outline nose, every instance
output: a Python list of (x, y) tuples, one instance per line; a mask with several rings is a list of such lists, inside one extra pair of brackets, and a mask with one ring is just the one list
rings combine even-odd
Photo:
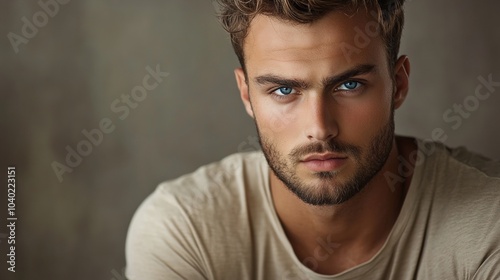
[(314, 141), (327, 141), (337, 136), (339, 131), (335, 113), (335, 101), (322, 94), (320, 94), (310, 97), (307, 103), (305, 115), (307, 120), (306, 127), (306, 135), (309, 140)]

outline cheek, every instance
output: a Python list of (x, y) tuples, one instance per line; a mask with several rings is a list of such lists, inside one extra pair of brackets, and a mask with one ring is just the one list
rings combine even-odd
[(254, 112), (259, 130), (262, 136), (275, 145), (281, 150), (283, 145), (289, 145), (292, 139), (296, 139), (296, 130), (299, 129), (296, 122), (296, 117), (291, 107), (289, 106), (273, 106), (271, 102), (264, 100), (261, 102), (254, 102)]
[(340, 134), (349, 139), (360, 143), (368, 141), (384, 127), (386, 126), (391, 116), (391, 100), (385, 95), (380, 95), (371, 97), (350, 106), (346, 106), (342, 115), (343, 117), (341, 123), (339, 123), (340, 129)]
[(272, 100), (267, 100), (270, 98), (259, 98), (254, 104), (254, 111), (260, 120), (259, 123), (264, 131), (271, 134), (281, 134), (287, 130), (293, 125), (293, 121), (294, 117), (289, 106), (277, 106), (273, 104)]

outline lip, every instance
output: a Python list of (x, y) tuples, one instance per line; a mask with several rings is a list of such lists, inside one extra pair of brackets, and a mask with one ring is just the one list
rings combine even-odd
[(302, 162), (313, 161), (322, 161), (334, 159), (334, 160), (341, 159), (345, 159), (348, 157), (332, 153), (327, 153), (325, 154), (316, 154), (310, 155), (303, 159)]
[(337, 169), (344, 165), (347, 160), (346, 156), (339, 155), (337, 154), (330, 153), (326, 154), (316, 154), (308, 156), (301, 161), (307, 168), (314, 172), (323, 172), (332, 171)]

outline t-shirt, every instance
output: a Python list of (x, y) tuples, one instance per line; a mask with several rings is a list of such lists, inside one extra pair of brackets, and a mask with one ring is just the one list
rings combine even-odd
[(201, 167), (193, 173), (161, 184), (140, 206), (131, 222), (126, 245), (126, 275), (130, 280), (215, 279), (243, 280), (250, 279), (290, 280), (307, 279), (319, 280), (326, 279), (430, 279), (434, 280), (455, 279), (500, 279), (500, 163), (469, 152), (462, 148), (450, 149), (441, 144), (417, 140), (418, 154), (412, 180), (399, 215), (381, 250), (368, 261), (336, 275), (321, 275), (310, 269), (314, 258), (308, 258), (308, 267), (296, 256), (279, 220), (272, 201), (269, 182), (269, 167), (262, 152), (254, 152), (234, 154), (216, 163)]

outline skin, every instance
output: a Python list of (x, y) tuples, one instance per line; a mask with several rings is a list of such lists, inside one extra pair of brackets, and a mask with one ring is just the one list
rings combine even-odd
[[(303, 262), (315, 271), (324, 274), (337, 274), (369, 260), (380, 250), (387, 238), (399, 214), (411, 177), (401, 186), (392, 189), (383, 174), (388, 171), (398, 175), (398, 154), (406, 158), (416, 148), (412, 139), (395, 137), (390, 127), (393, 122), (393, 110), (399, 108), (407, 96), (410, 65), (406, 56), (400, 56), (392, 72), (389, 68), (384, 43), (380, 37), (371, 38), (370, 43), (348, 58), (341, 49), (343, 42), (356, 47), (354, 27), (364, 28), (373, 19), (361, 9), (356, 14), (349, 16), (341, 12), (332, 12), (312, 24), (293, 24), (273, 17), (258, 15), (252, 20), (244, 45), (246, 73), (240, 67), (234, 71), (242, 100), (249, 115), (255, 120), (263, 148), (271, 168), (270, 177), (271, 192), (277, 214), (297, 257), (302, 261), (313, 258), (314, 262)], [(309, 155), (321, 155), (331, 152), (338, 158), (325, 165), (320, 166), (321, 172), (302, 162)], [(307, 200), (293, 192), (287, 179), (298, 183), (295, 187), (315, 198), (330, 198), (325, 200)], [(335, 245), (335, 250), (328, 250), (318, 245), (318, 238)], [(373, 141), (378, 136), (387, 140), (372, 147)], [(339, 80), (330, 79), (346, 72), (351, 74)], [(370, 168), (374, 169), (369, 175), (359, 173)], [(342, 195), (344, 190), (351, 190), (352, 195)], [(360, 176), (366, 180), (356, 181)], [(290, 93), (282, 98), (283, 93)]]

